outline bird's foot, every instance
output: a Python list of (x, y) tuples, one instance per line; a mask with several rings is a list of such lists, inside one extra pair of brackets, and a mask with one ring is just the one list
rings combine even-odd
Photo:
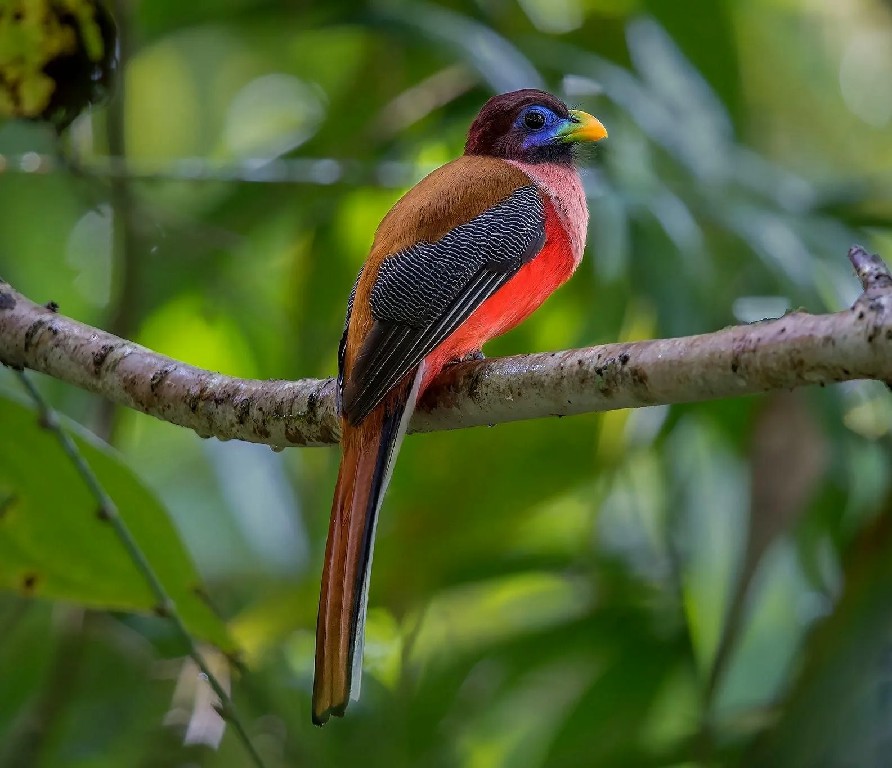
[(467, 353), (459, 358), (450, 361), (449, 364), (452, 365), (465, 362), (477, 361), (481, 361), (486, 359), (481, 350), (478, 350)]

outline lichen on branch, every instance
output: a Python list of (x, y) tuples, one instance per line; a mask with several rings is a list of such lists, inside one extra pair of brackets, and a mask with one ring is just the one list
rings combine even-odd
[[(831, 314), (815, 315), (799, 311), (777, 318), (700, 335), (458, 363), (448, 368), (428, 390), (412, 419), (410, 431), (437, 431), (545, 417), (731, 397), (863, 378), (892, 382), (892, 274), (880, 258), (856, 246), (848, 254), (865, 291), (850, 309)], [(262, 381), (236, 378), (190, 366), (59, 314), (55, 306), (40, 306), (0, 280), (0, 363), (45, 373), (126, 406), (191, 429), (202, 436), (251, 441), (279, 447), (335, 444), (340, 432), (333, 380)]]

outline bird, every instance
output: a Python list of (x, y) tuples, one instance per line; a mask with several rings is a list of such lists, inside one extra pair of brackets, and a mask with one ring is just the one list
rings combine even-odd
[(333, 715), (343, 717), (349, 701), (359, 698), (365, 620), (377, 518), (398, 450), (417, 401), (446, 365), (480, 356), (482, 344), (516, 326), (572, 275), (582, 259), (588, 223), (586, 196), (574, 161), (576, 145), (608, 137), (600, 120), (539, 89), (523, 89), (491, 97), (470, 125), (463, 155), (431, 172), (397, 201), (378, 225), (370, 252), (351, 290), (338, 356), (337, 406), (341, 422), (341, 461), (333, 498), (320, 593), (311, 720), (321, 726)]

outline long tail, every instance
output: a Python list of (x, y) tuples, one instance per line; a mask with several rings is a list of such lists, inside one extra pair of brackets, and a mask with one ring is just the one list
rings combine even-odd
[(312, 717), (315, 725), (323, 725), (331, 715), (343, 716), (349, 700), (359, 698), (367, 599), (377, 517), (397, 453), (416, 402), (423, 373), (423, 363), (413, 375), (408, 375), (357, 427), (345, 423), (342, 438), (342, 458), (332, 506), (317, 621), (315, 673)]

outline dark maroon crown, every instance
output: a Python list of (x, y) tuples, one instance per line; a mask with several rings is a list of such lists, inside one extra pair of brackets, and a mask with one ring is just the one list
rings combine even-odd
[[(521, 112), (529, 106), (538, 105), (545, 107), (561, 118), (569, 117), (569, 110), (563, 102), (547, 92), (535, 89), (523, 89), (492, 97), (485, 103), (470, 127), (464, 153), (470, 155), (485, 155), (518, 160), (531, 160), (531, 150), (523, 148), (522, 144), (524, 137), (522, 131), (517, 128), (516, 121)], [(568, 158), (571, 156), (567, 147)]]

